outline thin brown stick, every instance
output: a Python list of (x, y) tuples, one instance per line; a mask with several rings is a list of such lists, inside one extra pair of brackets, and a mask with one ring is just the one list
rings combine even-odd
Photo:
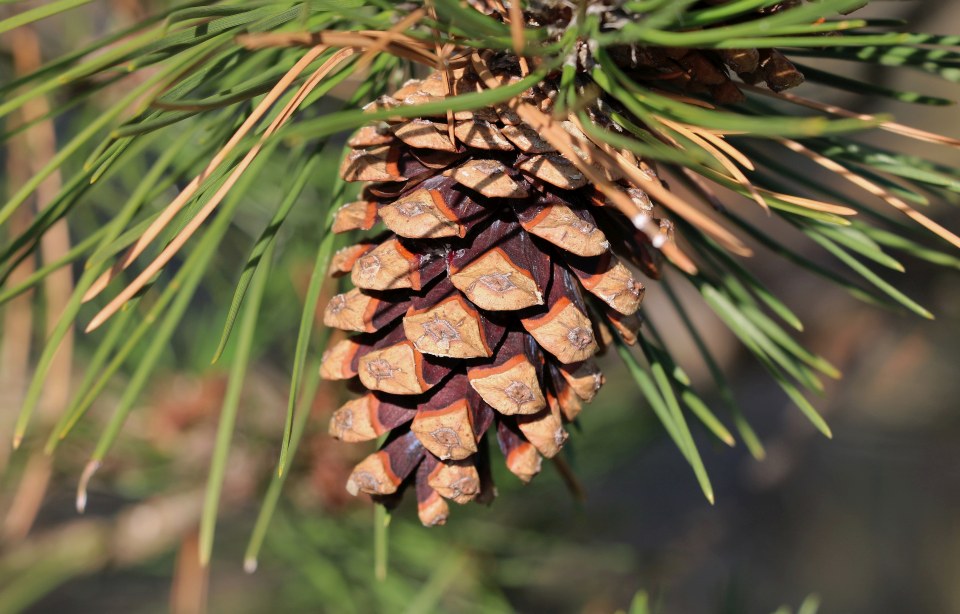
[[(711, 143), (741, 165), (751, 171), (755, 171), (755, 167), (751, 159), (741, 152), (723, 138), (726, 134), (719, 134), (712, 131), (696, 128), (697, 134)], [(693, 128), (688, 125), (687, 128)]]
[(582, 485), (576, 474), (569, 464), (563, 456), (558, 455), (552, 458), (551, 461), (563, 480), (571, 495), (576, 501), (581, 502), (586, 501), (586, 495)]
[[(402, 48), (422, 48), (425, 44), (401, 33), (404, 30), (418, 22), (426, 15), (426, 11), (421, 8), (413, 11), (395, 24), (386, 31), (365, 31), (364, 33), (376, 40), (372, 43), (358, 48), (364, 53), (358, 61), (358, 69), (363, 69), (373, 61), (379, 53), (385, 50), (395, 43)], [(349, 45), (331, 45), (347, 47)]]
[(2, 538), (5, 543), (16, 542), (26, 537), (33, 525), (45, 497), (52, 473), (52, 458), (38, 450), (32, 454), (26, 464), (3, 520), (2, 529)]
[[(12, 185), (19, 185), (16, 176), (22, 172), (28, 175), (42, 172), (42, 167), (56, 154), (57, 142), (52, 119), (42, 120), (50, 111), (48, 99), (43, 95), (25, 102), (17, 119), (30, 127), (11, 143), (10, 165)], [(20, 391), (26, 377), (30, 346), (32, 293), (21, 297), (4, 322), (5, 330), (2, 367), (5, 372), (9, 368), (10, 381), (4, 381), (5, 390)], [(39, 407), (43, 416), (48, 418), (67, 404), (71, 377), (74, 335), (72, 325), (61, 340), (49, 369)], [(19, 520), (12, 521), (14, 509), (7, 520), (19, 528), (9, 529), (22, 538), (32, 525), (44, 496), (51, 471), (50, 463), (31, 462), (30, 466), (36, 468), (34, 474), (23, 478), (33, 484), (21, 484), (19, 492), (26, 496), (22, 499), (18, 497)], [(61, 268), (48, 274), (42, 282), (45, 301), (44, 337), (55, 328), (72, 294), (72, 274), (69, 268)], [(15, 73), (29, 74), (42, 66), (41, 44), (36, 31), (31, 27), (14, 30), (10, 36)], [(69, 251), (70, 241), (66, 219), (61, 219), (40, 237), (40, 258), (42, 262), (55, 262)], [(55, 170), (39, 184), (34, 194), (37, 209), (41, 210), (56, 198), (62, 186), (60, 171)], [(34, 261), (28, 258), (13, 271), (12, 279), (32, 270)], [(27, 209), (20, 209), (14, 225), (27, 224), (30, 216)], [(20, 437), (14, 437), (13, 448), (19, 447)], [(9, 406), (18, 406), (20, 399), (16, 398)]]
[(514, 51), (519, 58), (523, 59), (523, 51), (525, 46), (525, 42), (523, 34), (524, 30), (524, 20), (520, 0), (511, 0), (509, 8), (509, 22), (511, 34), (511, 38)]
[[(57, 141), (52, 119), (42, 120), (49, 113), (50, 107), (47, 97), (40, 96), (25, 103), (21, 110), (22, 121), (26, 124), (34, 123), (23, 135), (24, 157), (34, 174), (40, 173), (43, 167), (57, 152)], [(68, 400), (72, 365), (73, 331), (72, 326), (61, 341), (44, 386), (44, 392), (40, 405), (41, 411), (46, 415), (65, 406)], [(46, 335), (55, 328), (72, 294), (72, 274), (69, 268), (61, 268), (44, 277), (43, 288), (46, 303), (45, 316)], [(40, 68), (42, 62), (41, 43), (34, 28), (21, 28), (11, 34), (16, 74), (28, 74)], [(57, 261), (69, 251), (70, 239), (66, 219), (60, 219), (40, 238), (40, 257), (44, 263)], [(37, 208), (42, 209), (55, 199), (62, 186), (60, 171), (56, 170), (40, 183), (35, 193)]]
[(195, 529), (183, 536), (177, 556), (170, 591), (170, 605), (171, 611), (180, 614), (204, 614), (207, 610), (207, 597), (209, 581), (209, 566), (200, 564), (200, 552), (199, 531)]
[[(0, 332), (0, 401), (7, 409), (21, 406), (24, 386), (29, 376), (32, 333), (33, 329), (34, 293), (32, 289), (8, 302), (3, 311), (2, 328)], [(31, 141), (32, 130), (10, 137), (6, 159), (6, 184), (12, 195), (16, 187), (27, 182), (36, 170), (32, 168)], [(16, 74), (28, 74), (40, 63), (39, 52), (34, 37), (27, 35), (28, 29), (20, 28), (10, 32), (8, 40)], [(6, 236), (8, 240), (18, 236), (29, 228), (33, 217), (32, 207), (19, 207), (11, 217)], [(35, 259), (27, 257), (23, 259), (9, 274), (8, 283), (15, 285), (31, 275), (35, 268)], [(13, 430), (14, 411), (4, 411), (0, 416), (0, 427), (4, 433)], [(11, 117), (11, 130), (18, 123), (29, 123), (28, 110), (25, 106), (22, 112)], [(5, 467), (11, 448), (7, 446), (0, 446), (0, 469)]]
[(523, 54), (523, 50), (527, 43), (523, 39), (524, 22), (523, 15), (523, 10), (520, 6), (520, 0), (510, 0), (510, 40), (513, 45), (513, 51), (517, 54), (517, 58), (520, 64), (520, 77), (526, 77), (530, 72), (530, 66)]
[(762, 191), (787, 202), (813, 210), (825, 212), (843, 216), (850, 216), (857, 215), (858, 212), (854, 209), (817, 200), (789, 194), (785, 194), (774, 191), (762, 190)]

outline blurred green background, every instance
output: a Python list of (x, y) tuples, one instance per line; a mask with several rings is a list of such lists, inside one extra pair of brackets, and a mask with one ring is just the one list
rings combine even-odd
[[(197, 525), (226, 371), (207, 368), (224, 318), (222, 294), (230, 295), (250, 242), (273, 211), (278, 188), (268, 167), (246, 198), (251, 201), (217, 256), (216, 276), (206, 280), (116, 445), (90, 484), (86, 515), (74, 512), (75, 488), (92, 446), (122, 392), (123, 372), (51, 462), (42, 453), (42, 439), (4, 456), (0, 504), (0, 611), (63, 612), (192, 612), (206, 599), (212, 612), (611, 612), (627, 609), (638, 591), (647, 591), (656, 612), (770, 612), (785, 604), (795, 608), (811, 593), (819, 597), (822, 612), (960, 612), (960, 290), (955, 273), (909, 260), (907, 274), (889, 277), (938, 316), (936, 321), (879, 311), (803, 272), (784, 277), (777, 261), (757, 257), (751, 267), (807, 324), (800, 340), (845, 372), (817, 403), (834, 431), (834, 440), (821, 438), (706, 308), (693, 314), (726, 367), (736, 394), (767, 448), (767, 459), (758, 463), (742, 448), (721, 447), (701, 429), (695, 433), (716, 492), (716, 506), (706, 503), (688, 466), (664, 433), (615, 356), (603, 360), (608, 383), (574, 430), (569, 456), (586, 496), (576, 502), (552, 465), (526, 488), (495, 463), (499, 497), (492, 507), (457, 507), (446, 527), (423, 529), (409, 500), (390, 518), (386, 580), (374, 579), (374, 508), (342, 489), (351, 466), (370, 450), (337, 442), (325, 435), (328, 416), (346, 395), (338, 386), (320, 385), (312, 419), (254, 574), (243, 572), (243, 553), (279, 448), (297, 319), (318, 235), (312, 207), (328, 198), (323, 185), (311, 185), (281, 234), (276, 271), (267, 286), (268, 321), (261, 336), (288, 340), (256, 344), (257, 365), (248, 376), (227, 477), (214, 555), (208, 572), (196, 564)], [(34, 29), (44, 59), (53, 58), (149, 11), (150, 2), (113, 0), (46, 21)], [(956, 108), (919, 108), (830, 93), (833, 102), (862, 112), (894, 111), (902, 122), (960, 137)], [(703, 390), (709, 390), (709, 375), (655, 283), (648, 285), (647, 307), (676, 356)], [(4, 313), (0, 440), (6, 440), (24, 382), (8, 360), (18, 355), (18, 314), (12, 305)], [(948, 34), (960, 23), (960, 4), (916, 2), (868, 8), (874, 14), (909, 16), (915, 29)], [(847, 64), (845, 74), (951, 98), (957, 91), (915, 72), (879, 73)], [(136, 185), (146, 169), (132, 168), (112, 179), (100, 192), (100, 215)], [(92, 96), (55, 129), (69, 135), (95, 115), (102, 100)], [(17, 188), (18, 152), (7, 149), (0, 183), (9, 193)], [(0, 36), (0, 79), (13, 75), (14, 40)], [(75, 364), (83, 364), (99, 336), (77, 334)], [(74, 244), (103, 219), (93, 215), (69, 229)], [(889, 148), (904, 142), (868, 135)]]

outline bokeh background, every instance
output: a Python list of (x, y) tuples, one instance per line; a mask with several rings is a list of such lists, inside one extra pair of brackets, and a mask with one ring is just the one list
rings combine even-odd
[[(230, 293), (248, 245), (242, 235), (222, 247), (221, 281), (204, 286), (105, 465), (91, 482), (86, 515), (74, 512), (76, 484), (93, 444), (123, 389), (124, 372), (91, 411), (91, 419), (49, 460), (38, 441), (13, 454), (0, 445), (0, 611), (61, 612), (196, 612), (205, 598), (212, 612), (612, 612), (626, 608), (641, 589), (661, 612), (771, 612), (783, 604), (795, 608), (813, 593), (826, 613), (960, 613), (960, 285), (955, 272), (908, 260), (906, 274), (884, 274), (937, 315), (936, 321), (881, 311), (804, 272), (784, 275), (780, 261), (755, 257), (751, 269), (799, 315), (807, 327), (799, 339), (845, 372), (816, 402), (835, 432), (831, 441), (817, 433), (707, 309), (694, 310), (694, 318), (725, 367), (739, 401), (765, 444), (768, 457), (759, 463), (741, 445), (729, 450), (699, 430), (695, 434), (716, 491), (716, 505), (706, 503), (689, 468), (613, 356), (603, 360), (608, 382), (573, 436), (571, 459), (586, 498), (576, 501), (552, 465), (526, 488), (504, 471), (496, 473), (500, 496), (493, 506), (456, 508), (446, 528), (422, 529), (409, 502), (393, 515), (389, 529), (389, 566), (386, 580), (374, 579), (373, 508), (342, 490), (349, 468), (368, 451), (328, 439), (325, 422), (344, 394), (336, 386), (321, 386), (313, 407), (314, 416), (254, 575), (243, 571), (243, 553), (276, 454), (286, 406), (288, 360), (294, 341), (263, 343), (247, 382), (227, 478), (213, 562), (207, 571), (196, 564), (197, 522), (226, 374), (207, 367), (224, 316), (214, 297)], [(41, 58), (53, 58), (149, 11), (150, 2), (116, 0), (95, 4), (44, 22), (32, 31)], [(312, 260), (311, 208), (299, 206), (300, 225), (284, 231), (281, 276), (270, 281), (270, 329), (294, 331)], [(3, 312), (0, 441), (6, 440), (31, 358), (29, 305), (13, 303)], [(917, 107), (808, 88), (842, 106), (864, 112), (893, 112), (905, 123), (960, 138), (960, 118), (955, 107)], [(700, 390), (710, 390), (710, 376), (665, 298), (652, 283), (646, 297), (649, 312)], [(954, 34), (960, 21), (960, 4), (947, 2), (877, 2), (866, 14), (906, 17), (915, 30)], [(921, 74), (836, 64), (844, 73), (885, 85), (956, 98), (957, 89)], [(22, 154), (42, 155), (43, 143), (18, 150), (15, 142), (1, 154), (0, 184), (10, 194), (31, 168)], [(94, 96), (50, 132), (56, 144), (92, 116), (103, 101)], [(9, 34), (0, 36), (0, 78), (11, 78), (22, 41)], [(941, 152), (883, 134), (863, 137), (897, 150), (927, 154), (956, 165)], [(64, 381), (77, 375), (95, 340), (78, 335)], [(276, 188), (268, 181), (253, 191), (254, 209), (268, 216)], [(944, 206), (934, 211), (949, 228), (960, 228), (960, 217)], [(137, 180), (135, 170), (114, 182), (118, 196)], [(56, 418), (56, 388), (47, 404), (46, 425)], [(808, 245), (796, 244), (819, 263), (835, 265)], [(261, 218), (251, 215), (246, 240), (255, 235)], [(83, 221), (68, 230), (71, 242), (83, 236)]]

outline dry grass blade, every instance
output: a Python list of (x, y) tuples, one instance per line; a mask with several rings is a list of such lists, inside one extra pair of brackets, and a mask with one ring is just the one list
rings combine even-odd
[(795, 140), (781, 139), (782, 143), (791, 150), (808, 158), (817, 164), (837, 174), (852, 183), (883, 200), (929, 230), (960, 249), (960, 238), (956, 235), (921, 213), (902, 200), (880, 186), (859, 175), (842, 165), (810, 149)]
[(94, 330), (107, 320), (148, 283), (150, 279), (164, 267), (200, 226), (227, 194), (242, 174), (255, 158), (268, 138), (287, 121), (295, 110), (326, 75), (348, 57), (356, 53), (355, 49), (342, 49), (329, 59), (311, 75), (277, 117), (272, 121), (257, 143), (244, 157), (225, 182), (204, 206), (186, 225), (180, 232), (144, 270), (141, 274), (95, 315), (86, 328), (87, 333)]
[(121, 259), (95, 281), (84, 296), (84, 302), (88, 301), (99, 295), (113, 279), (129, 266), (156, 238), (170, 223), (179, 212), (196, 193), (204, 182), (227, 158), (231, 152), (307, 67), (328, 48), (320, 46), (310, 50), (283, 76), (252, 112), (226, 144), (210, 161), (204, 170), (187, 185), (148, 228)]
[[(347, 58), (364, 49), (363, 56), (359, 59), (357, 68), (361, 69), (379, 53), (395, 43), (397, 37), (408, 38), (397, 32), (414, 24), (426, 14), (420, 9), (411, 13), (387, 32), (378, 32), (372, 41), (362, 41), (366, 47), (348, 46), (335, 53), (314, 72), (266, 129), (256, 145), (247, 153), (225, 182), (204, 206), (145, 269), (141, 274), (95, 315), (86, 328), (87, 333), (94, 330), (115, 313), (157, 274), (180, 249), (218, 205), (257, 155), (268, 138), (291, 117), (293, 113), (328, 74)], [(307, 52), (267, 95), (228, 143), (201, 174), (171, 204), (119, 264), (125, 269), (173, 218), (195, 192), (206, 177), (225, 159), (226, 155), (252, 127), (253, 125), (282, 94), (298, 75), (329, 47), (321, 44)], [(103, 283), (104, 287), (112, 277), (107, 277)], [(185, 197), (184, 195), (192, 186), (192, 191)], [(109, 273), (115, 274), (116, 265)]]
[(858, 212), (854, 209), (817, 200), (793, 195), (780, 193), (775, 191), (764, 190), (762, 191), (786, 202), (812, 210), (829, 213), (842, 216), (850, 216), (857, 215)]
[[(730, 174), (732, 179), (742, 185), (749, 193), (752, 199), (770, 215), (770, 210), (768, 205), (756, 188), (734, 162), (715, 146), (716, 141), (724, 142), (718, 136), (714, 135), (701, 133), (690, 127), (658, 116), (659, 121), (692, 141), (701, 147), (718, 161)], [(753, 170), (753, 165), (747, 158), (734, 149), (741, 164)], [(742, 164), (744, 159), (747, 164)]]
[[(638, 168), (619, 152), (600, 143), (598, 146), (608, 158), (608, 163), (619, 166), (626, 176), (638, 187), (644, 190), (649, 196), (713, 237), (732, 253), (747, 257), (752, 255), (752, 251), (738, 238), (724, 227), (716, 220), (686, 202), (678, 196), (667, 190), (660, 180)], [(572, 116), (571, 120), (580, 127), (580, 122)]]
[[(759, 188), (759, 193), (808, 209), (843, 216), (852, 216), (858, 213), (855, 209), (810, 198), (787, 194), (764, 188)], [(681, 175), (676, 175), (692, 185), (695, 190), (716, 210), (720, 211), (725, 210), (725, 206), (704, 176), (689, 169), (684, 168)]]
[[(364, 52), (358, 63), (358, 69), (365, 67), (375, 58), (376, 54), (392, 47), (405, 48), (410, 48), (414, 50), (423, 49), (425, 44), (400, 33), (403, 30), (413, 25), (422, 19), (426, 14), (425, 9), (417, 9), (405, 17), (388, 30), (383, 32), (375, 31), (367, 31), (362, 33), (370, 36), (373, 40), (365, 45), (346, 45), (330, 44), (334, 46), (353, 47)], [(440, 60), (439, 55), (428, 65), (436, 65)]]
[[(758, 93), (777, 99), (786, 100), (805, 107), (844, 117), (859, 119), (866, 121), (873, 121), (877, 118), (872, 115), (858, 113), (832, 105), (822, 103), (785, 92), (776, 93), (756, 86), (743, 85), (749, 90)], [(890, 121), (881, 122), (877, 127), (883, 130), (918, 140), (955, 147), (960, 147), (960, 139), (930, 132)]]
[[(429, 66), (436, 65), (440, 58), (423, 42), (392, 30), (390, 31), (366, 31), (344, 32), (332, 31), (285, 33), (260, 33), (239, 35), (236, 39), (237, 43), (250, 50), (280, 47), (323, 45), (333, 47), (352, 47), (360, 49), (368, 49), (377, 44), (383, 44), (382, 49), (393, 55)], [(415, 21), (423, 17), (423, 10), (418, 10), (408, 16), (401, 24), (411, 18)]]
[[(698, 127), (695, 132), (702, 138), (708, 141), (718, 149), (724, 152), (730, 158), (748, 170), (755, 171), (755, 166), (750, 158), (741, 152), (723, 138), (726, 133), (717, 132), (706, 130)], [(686, 127), (692, 129), (691, 125)]]

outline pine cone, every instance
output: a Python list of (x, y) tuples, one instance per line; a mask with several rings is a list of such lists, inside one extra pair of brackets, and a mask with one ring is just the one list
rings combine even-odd
[[(540, 471), (542, 457), (555, 457), (568, 437), (564, 425), (574, 420), (603, 384), (603, 376), (592, 360), (611, 336), (610, 327), (627, 343), (635, 343), (644, 288), (627, 264), (656, 279), (661, 245), (672, 240), (671, 223), (655, 218), (651, 198), (612, 169), (602, 170), (631, 199), (643, 219), (630, 219), (611, 205), (576, 167), (506, 104), (442, 117), (401, 118), (365, 127), (353, 136), (340, 172), (346, 181), (367, 182), (360, 200), (344, 205), (336, 214), (333, 231), (371, 230), (381, 220), (389, 231), (338, 251), (331, 268), (334, 275), (350, 275), (354, 289), (334, 297), (323, 312), (326, 325), (358, 334), (336, 343), (325, 353), (321, 373), (327, 379), (359, 379), (364, 394), (340, 407), (331, 418), (330, 433), (343, 441), (360, 442), (387, 435), (382, 448), (355, 466), (346, 488), (353, 494), (364, 492), (387, 504), (397, 501), (406, 486), (415, 488), (421, 522), (428, 526), (445, 523), (449, 511), (445, 498), (460, 503), (493, 499), (486, 434), (494, 433), (509, 470), (526, 483)], [(779, 56), (755, 51), (717, 52), (647, 50), (624, 59), (624, 68), (636, 71), (682, 68), (690, 84), (729, 92), (724, 62), (741, 72), (774, 81), (763, 67)], [(477, 91), (480, 77), (469, 64), (450, 71), (450, 91), (439, 71), (369, 105), (376, 111)], [(556, 97), (556, 86), (548, 79), (521, 95), (521, 100), (549, 114)], [(503, 53), (486, 63), (504, 81), (520, 79), (517, 58)], [(563, 129), (585, 141), (577, 125), (565, 120)], [(604, 121), (598, 104), (589, 112), (598, 123)], [(652, 165), (633, 159), (637, 167), (654, 174)]]

